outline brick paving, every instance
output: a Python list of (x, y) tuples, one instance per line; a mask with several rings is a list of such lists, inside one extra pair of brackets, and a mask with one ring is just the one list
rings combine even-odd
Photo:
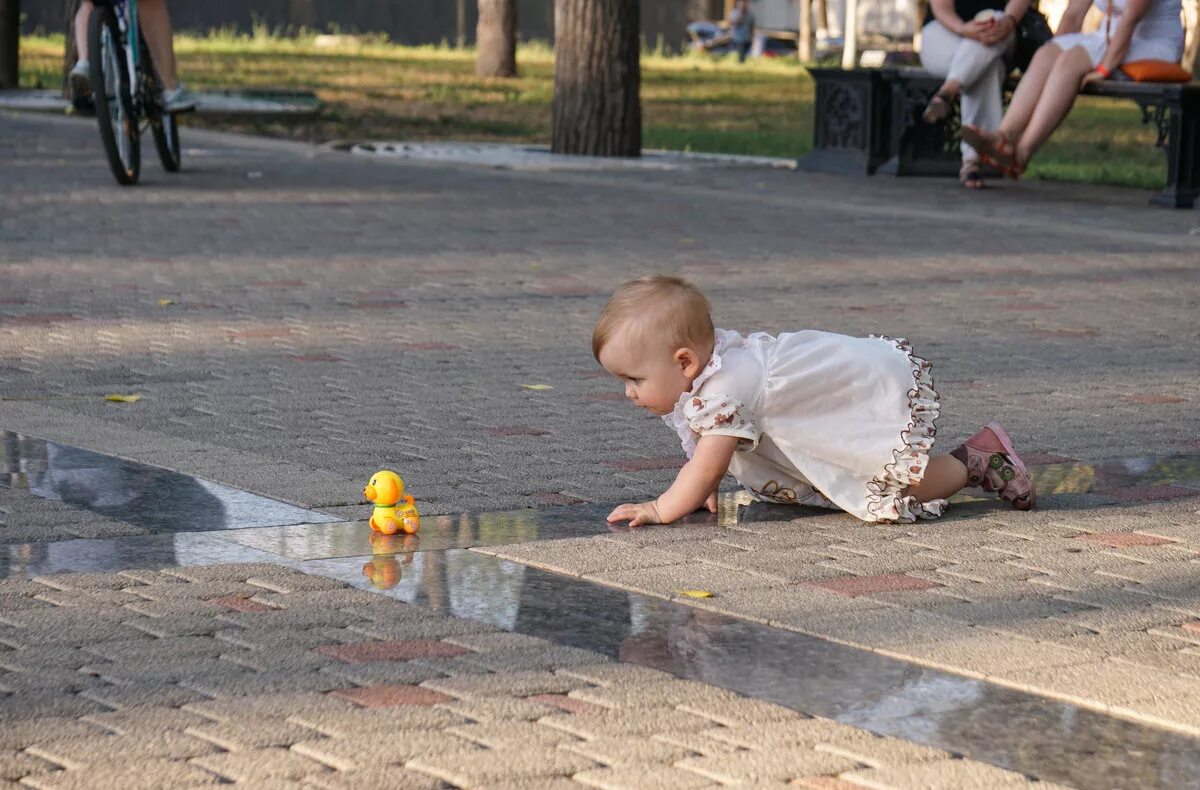
[[(448, 616), (277, 566), (260, 564), (102, 574), (69, 574), (0, 583), (0, 779), (35, 788), (196, 786), (233, 783), (256, 787), (397, 787), (586, 786), (602, 788), (691, 787), (846, 778), (857, 787), (916, 787), (912, 775), (992, 776), (1006, 787), (1033, 784), (1014, 773), (732, 694), (719, 689), (579, 651), (578, 660), (555, 664), (556, 644), (474, 623), (467, 634)], [(189, 619), (187, 635), (160, 635), (135, 602), (168, 599), (184, 605), (161, 620)], [(413, 674), (408, 684), (358, 683), (338, 670), (363, 660)], [(544, 670), (525, 673), (507, 652), (515, 645), (551, 657)], [(210, 605), (231, 588), (263, 607), (250, 613)], [(386, 634), (405, 625), (448, 634), (442, 638), (395, 641)], [(437, 660), (449, 656), (470, 657), (451, 668)]]
[[(636, 415), (592, 361), (587, 341), (594, 316), (615, 284), (648, 271), (679, 271), (707, 289), (720, 325), (777, 332), (807, 327), (908, 337), (933, 362), (945, 405), (940, 440), (949, 444), (997, 416), (1048, 475), (1065, 474), (1029, 515), (968, 501), (937, 524), (867, 527), (841, 515), (803, 511), (796, 521), (683, 530), (645, 530), (481, 550), (655, 596), (702, 588), (716, 595), (683, 602), (860, 646), (1192, 733), (1200, 732), (1199, 490), (1194, 469), (1163, 470), (1170, 482), (1143, 486), (1110, 465), (1079, 472), (1053, 464), (1200, 450), (1200, 385), (1195, 366), (1200, 247), (1195, 214), (1147, 209), (1144, 192), (1022, 182), (967, 197), (949, 181), (844, 179), (756, 169), (657, 173), (533, 173), (395, 164), (284, 143), (185, 130), (185, 173), (168, 179), (149, 162), (142, 187), (117, 190), (104, 168), (92, 124), (0, 113), (0, 397), (0, 427), (161, 466), (351, 518), (361, 518), (358, 491), (376, 468), (397, 466), (426, 514), (646, 499), (670, 481), (678, 464), (678, 442), (657, 421)], [(329, 787), (544, 786), (692, 786), (796, 780), (803, 787), (992, 787), (1025, 781), (1000, 770), (815, 720), (832, 733), (765, 754), (766, 719), (731, 720), (726, 692), (655, 678), (635, 705), (608, 672), (587, 676), (585, 651), (549, 646), (502, 649), (491, 630), (266, 565), (65, 576), (0, 584), (1, 775), (37, 787), (103, 786), (133, 754), (146, 787), (221, 782)], [(6, 543), (144, 534), (146, 529), (0, 486), (0, 530)], [(135, 392), (137, 403), (108, 403), (102, 395)], [(509, 740), (497, 722), (531, 723)], [(136, 479), (105, 484), (138, 495)]]

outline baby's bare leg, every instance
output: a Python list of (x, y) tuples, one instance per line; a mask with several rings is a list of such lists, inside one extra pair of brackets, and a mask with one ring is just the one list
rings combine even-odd
[(905, 493), (914, 497), (921, 502), (928, 502), (935, 499), (948, 498), (963, 488), (967, 481), (967, 467), (951, 455), (938, 455), (930, 457), (924, 476), (919, 484), (909, 486)]

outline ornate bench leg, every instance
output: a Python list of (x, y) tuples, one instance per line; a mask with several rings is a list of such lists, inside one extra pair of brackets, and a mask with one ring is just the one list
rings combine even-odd
[(1184, 89), (1177, 102), (1169, 102), (1169, 119), (1164, 119), (1165, 129), (1160, 126), (1160, 136), (1165, 130), (1167, 147), (1167, 185), (1163, 191), (1151, 199), (1151, 204), (1172, 208), (1192, 208), (1200, 192), (1200, 90), (1190, 90)]

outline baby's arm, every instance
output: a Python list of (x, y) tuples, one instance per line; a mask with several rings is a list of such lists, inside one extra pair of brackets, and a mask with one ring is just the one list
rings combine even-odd
[(629, 521), (630, 526), (659, 523), (670, 523), (696, 510), (706, 503), (727, 471), (734, 452), (739, 442), (739, 436), (707, 435), (699, 439), (692, 458), (680, 471), (671, 487), (653, 502), (621, 505), (609, 514), (608, 522)]

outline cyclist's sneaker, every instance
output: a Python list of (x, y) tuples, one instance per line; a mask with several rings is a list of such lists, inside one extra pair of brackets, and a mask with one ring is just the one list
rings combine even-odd
[(168, 112), (181, 112), (194, 109), (198, 103), (195, 95), (181, 82), (176, 88), (163, 91), (161, 101), (163, 109)]
[(89, 61), (85, 59), (79, 59), (69, 73), (69, 80), (72, 98), (76, 99), (85, 97), (91, 94), (90, 81), (90, 68)]

